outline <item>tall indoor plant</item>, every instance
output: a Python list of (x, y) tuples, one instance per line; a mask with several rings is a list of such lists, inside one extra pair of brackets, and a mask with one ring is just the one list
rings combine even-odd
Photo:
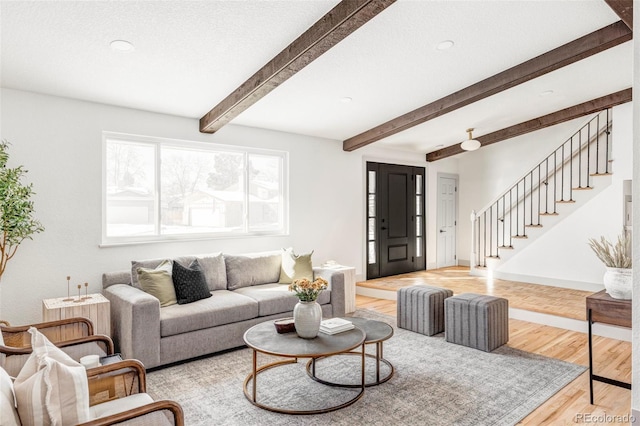
[(589, 239), (589, 244), (596, 255), (603, 263), (607, 269), (604, 276), (603, 280), (606, 291), (612, 297), (618, 299), (631, 299), (632, 291), (632, 270), (631, 237), (624, 229), (618, 237), (615, 245), (601, 236), (599, 240)]
[(34, 193), (32, 184), (22, 184), (22, 178), (27, 172), (22, 165), (11, 169), (7, 165), (9, 157), (8, 150), (10, 143), (3, 139), (0, 145), (0, 282), (8, 262), (15, 254), (19, 245), (27, 238), (31, 239), (33, 234), (41, 232), (45, 229), (41, 223), (34, 218), (34, 206), (31, 197)]

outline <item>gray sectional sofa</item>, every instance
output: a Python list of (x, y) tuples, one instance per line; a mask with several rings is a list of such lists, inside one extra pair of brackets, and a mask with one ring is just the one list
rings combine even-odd
[[(103, 295), (110, 300), (111, 310), (112, 336), (117, 350), (126, 358), (139, 359), (148, 369), (244, 345), (243, 334), (250, 327), (261, 322), (291, 316), (298, 299), (293, 293), (289, 292), (287, 283), (279, 285), (282, 251), (238, 255), (222, 254), (180, 257), (172, 260), (186, 267), (197, 258), (212, 296), (192, 303), (161, 307), (158, 299), (142, 290), (137, 280), (136, 268), (156, 268), (164, 259), (156, 259), (132, 262), (131, 270), (103, 273)], [(338, 271), (313, 267), (314, 277), (321, 276), (329, 282), (329, 288), (320, 294), (318, 301), (326, 318), (345, 316), (344, 275)]]

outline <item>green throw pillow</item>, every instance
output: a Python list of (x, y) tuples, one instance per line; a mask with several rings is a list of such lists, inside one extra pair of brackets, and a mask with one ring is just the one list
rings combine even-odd
[(292, 247), (287, 249), (283, 249), (282, 256), (282, 263), (279, 283), (284, 284), (289, 284), (298, 279), (306, 278), (310, 280), (313, 280), (312, 256), (313, 252), (307, 254), (297, 255), (294, 253)]
[(176, 295), (172, 278), (172, 260), (164, 260), (155, 269), (143, 268), (137, 268), (138, 280), (142, 289), (148, 293), (159, 299), (161, 307), (169, 306), (177, 303)]

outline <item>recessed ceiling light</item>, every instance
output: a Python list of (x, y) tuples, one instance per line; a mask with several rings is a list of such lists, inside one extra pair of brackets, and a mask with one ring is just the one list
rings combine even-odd
[(440, 51), (449, 49), (454, 46), (455, 43), (451, 40), (445, 40), (438, 43), (438, 45), (436, 47), (437, 50), (441, 50)]
[(438, 148), (443, 148), (444, 146), (443, 144), (439, 144), (434, 147), (435, 148), (440, 149)]
[(111, 49), (115, 51), (121, 51), (126, 52), (135, 50), (133, 44), (128, 41), (124, 40), (113, 40), (110, 44)]
[(552, 90), (547, 90), (542, 92), (541, 91), (540, 96), (548, 96), (553, 94), (555, 92)]
[(348, 103), (352, 102), (353, 99), (350, 97), (344, 97), (340, 99), (340, 102), (344, 103)]

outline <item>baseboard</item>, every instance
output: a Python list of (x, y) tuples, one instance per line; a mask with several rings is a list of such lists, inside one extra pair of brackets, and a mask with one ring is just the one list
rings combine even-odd
[[(597, 292), (603, 290), (604, 288), (603, 284), (560, 279), (549, 277), (533, 276), (503, 272), (494, 270), (495, 271), (491, 271), (493, 278), (528, 283), (537, 284), (570, 289)], [(471, 275), (482, 276), (488, 276), (489, 271), (479, 270), (471, 270)]]
[(359, 295), (375, 298), (387, 300), (397, 300), (397, 295), (396, 291), (392, 290), (383, 290), (371, 288), (366, 287), (356, 286), (356, 294)]
[(457, 262), (458, 266), (463, 266), (470, 267), (471, 263), (470, 264), (470, 260), (466, 259), (458, 259)]

